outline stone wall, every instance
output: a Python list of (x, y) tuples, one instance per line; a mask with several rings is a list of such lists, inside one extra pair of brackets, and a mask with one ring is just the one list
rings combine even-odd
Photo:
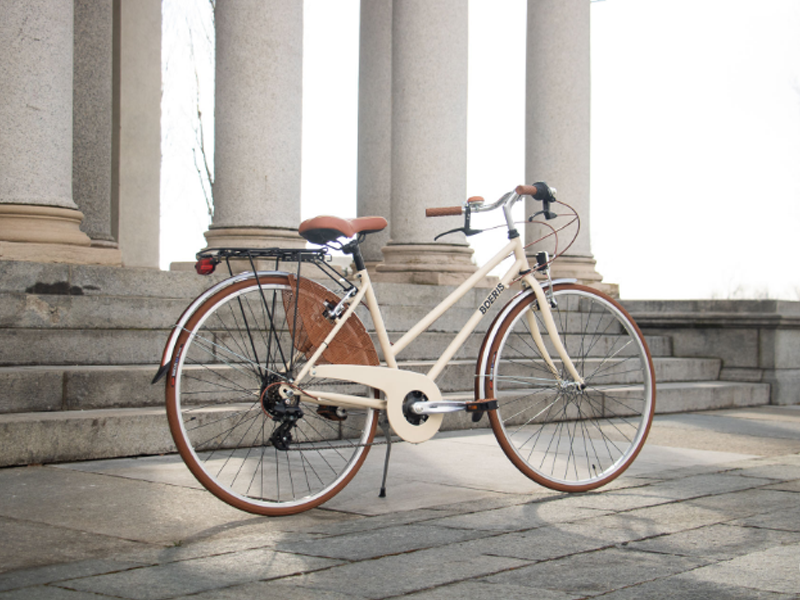
[(758, 301), (740, 300), (703, 300), (699, 301), (638, 301), (625, 303), (645, 333), (652, 335), (666, 335), (672, 338), (674, 355), (685, 357), (719, 357), (723, 361), (720, 379), (731, 381), (762, 382), (771, 384), (771, 404), (800, 404), (800, 302), (768, 300)]

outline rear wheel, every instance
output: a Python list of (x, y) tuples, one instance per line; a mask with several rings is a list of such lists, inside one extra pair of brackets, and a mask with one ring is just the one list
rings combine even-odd
[[(528, 477), (547, 487), (562, 491), (584, 491), (602, 486), (620, 475), (632, 462), (644, 444), (653, 417), (655, 401), (655, 381), (651, 356), (641, 332), (625, 310), (613, 299), (593, 289), (578, 285), (558, 285), (553, 289), (556, 306), (552, 311), (562, 342), (587, 387), (583, 390), (572, 382), (546, 333), (535, 295), (531, 293), (502, 312), (484, 345), (478, 365), (478, 395), (484, 398), (497, 398), (498, 408), (488, 413), (496, 437), (507, 456)], [(549, 369), (532, 337), (531, 326), (540, 330), (546, 349), (554, 361), (558, 377)]]
[[(265, 515), (289, 515), (317, 506), (330, 499), (352, 479), (366, 458), (376, 430), (377, 414), (373, 409), (344, 409), (307, 402), (281, 392), (281, 385), (290, 384), (334, 323), (322, 314), (339, 299), (323, 287), (308, 280), (279, 275), (264, 275), (257, 280), (253, 277), (224, 288), (200, 305), (185, 325), (177, 341), (166, 386), (167, 410), (171, 432), (183, 460), (202, 485), (222, 500), (242, 510)], [(374, 347), (358, 318), (353, 315), (331, 345), (339, 354), (338, 358), (327, 351), (320, 362), (343, 362), (345, 357), (365, 365), (378, 363)], [(375, 391), (356, 384), (307, 378), (302, 387), (373, 397)]]

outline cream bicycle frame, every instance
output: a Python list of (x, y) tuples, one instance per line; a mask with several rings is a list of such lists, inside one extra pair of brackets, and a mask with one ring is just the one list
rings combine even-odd
[[(364, 269), (356, 274), (357, 294), (351, 299), (349, 307), (298, 375), (293, 384), (299, 386), (304, 378), (317, 369), (316, 364), (323, 352), (358, 306), (364, 301), (370, 313), (387, 367), (367, 367), (372, 370), (383, 369), (388, 380), (395, 380), (389, 370), (407, 375), (411, 372), (398, 370), (397, 357), (404, 349), (462, 298), (497, 266), (512, 253), (516, 260), (501, 278), (495, 291), (506, 291), (513, 281), (521, 278), (536, 295), (545, 328), (556, 351), (575, 384), (580, 385), (584, 383), (562, 343), (545, 293), (541, 285), (531, 274), (521, 238), (517, 236), (513, 239), (489, 261), (471, 276), (392, 345), (389, 338), (368, 272)], [(302, 390), (303, 399), (319, 403), (347, 407), (386, 408), (386, 400), (368, 398), (322, 391)], [(485, 315), (479, 308), (473, 314), (425, 376), (434, 382)], [(563, 383), (556, 367), (546, 348), (534, 315), (529, 312), (527, 318), (534, 342), (557, 381)], [(323, 365), (326, 372), (330, 373), (347, 368), (346, 364), (338, 365)], [(387, 381), (379, 387), (391, 386), (393, 381)], [(367, 381), (353, 380), (371, 386)]]

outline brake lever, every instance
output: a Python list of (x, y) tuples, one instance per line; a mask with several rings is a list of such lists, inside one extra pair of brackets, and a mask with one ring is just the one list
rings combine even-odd
[(483, 232), (485, 230), (477, 230), (466, 227), (461, 227), (439, 234), (435, 236), (434, 241), (438, 241), (438, 239), (451, 234), (459, 232), (463, 232), (467, 237), (478, 234)]
[(455, 233), (462, 232), (465, 236), (469, 237), (483, 232), (485, 230), (480, 230), (472, 229), (470, 223), (471, 210), (469, 205), (467, 204), (464, 211), (465, 217), (465, 222), (463, 227), (450, 230), (435, 236), (434, 241), (439, 241), (437, 240), (443, 237)]
[(544, 216), (546, 220), (550, 220), (557, 217), (558, 215), (550, 210), (550, 203), (546, 202), (543, 208), (543, 210), (536, 213), (527, 219), (529, 222), (533, 222), (536, 217), (540, 215)]

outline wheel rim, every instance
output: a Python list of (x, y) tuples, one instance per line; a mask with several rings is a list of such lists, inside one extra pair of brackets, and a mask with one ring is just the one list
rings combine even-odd
[[(343, 421), (333, 410), (319, 415), (317, 404), (301, 402), (291, 409), (303, 414), (294, 424), (286, 425), (286, 406), (279, 414), (277, 386), (298, 372), (307, 357), (292, 344), (291, 331), (297, 322), (287, 317), (281, 297), (292, 288), (286, 283), (263, 283), (260, 287), (251, 280), (223, 290), (202, 306), (187, 324), (177, 343), (176, 358), (167, 386), (167, 409), (173, 437), (186, 464), (201, 483), (219, 498), (241, 509), (262, 514), (289, 514), (321, 504), (340, 491), (355, 474), (365, 458), (374, 435), (377, 419), (373, 410), (350, 410)], [(282, 448), (276, 431), (283, 426), (287, 430), (290, 441)], [(335, 382), (308, 380), (309, 387), (324, 388)], [(265, 326), (272, 323), (272, 332)]]
[[(582, 491), (604, 485), (622, 473), (636, 457), (646, 438), (652, 420), (655, 393), (651, 354), (638, 329), (624, 310), (608, 297), (581, 285), (556, 288), (554, 293), (558, 306), (553, 312), (562, 342), (587, 385), (585, 391), (569, 385), (560, 386), (547, 368), (531, 338), (526, 313), (536, 304), (532, 297), (522, 302), (509, 313), (489, 350), (490, 359), (485, 370), (485, 396), (498, 398), (498, 410), (489, 412), (492, 426), (504, 451), (522, 472), (543, 485), (565, 491)], [(547, 348), (563, 380), (568, 380), (568, 376), (544, 330), (539, 316), (533, 311)]]

